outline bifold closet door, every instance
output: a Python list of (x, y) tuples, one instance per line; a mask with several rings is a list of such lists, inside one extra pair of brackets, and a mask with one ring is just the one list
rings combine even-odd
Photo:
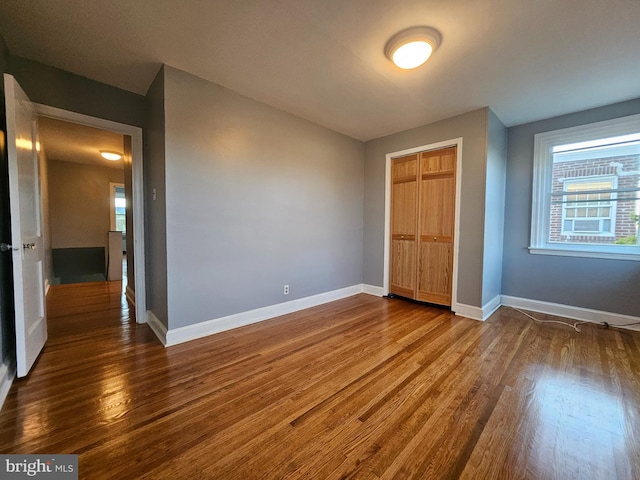
[(403, 157), (392, 159), (391, 214), (390, 289), (390, 293), (410, 298), (416, 298), (417, 266), (417, 231), (419, 154), (415, 154)]
[(417, 284), (417, 300), (451, 306), (453, 267), (453, 252), (455, 205), (455, 189), (456, 147), (420, 153), (418, 196), (418, 209)]

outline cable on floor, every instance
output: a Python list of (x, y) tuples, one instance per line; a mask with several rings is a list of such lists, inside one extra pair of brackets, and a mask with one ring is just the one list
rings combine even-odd
[(574, 323), (574, 324), (557, 320), (545, 320), (539, 319), (515, 307), (510, 307), (513, 309), (522, 314), (539, 323), (555, 323), (571, 327), (577, 332), (580, 333), (581, 331), (578, 326), (582, 324), (589, 323), (585, 321), (581, 321)]
[(607, 329), (612, 328), (627, 328), (625, 327), (640, 325), (640, 322), (636, 322), (628, 324), (613, 324), (606, 322), (601, 322), (603, 326)]

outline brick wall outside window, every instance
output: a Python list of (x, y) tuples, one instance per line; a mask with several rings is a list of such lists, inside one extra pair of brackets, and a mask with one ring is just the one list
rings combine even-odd
[[(628, 156), (610, 157), (595, 159), (559, 162), (553, 164), (553, 179), (552, 192), (564, 191), (562, 179), (578, 180), (582, 178), (602, 176), (603, 177), (617, 177), (617, 189), (632, 188), (638, 188), (640, 180), (640, 175), (618, 175), (619, 167), (610, 165), (615, 162), (622, 164), (621, 172), (640, 172), (640, 155), (626, 155)], [(562, 204), (551, 204), (550, 242), (562, 242), (569, 241), (573, 243), (612, 244), (617, 240), (636, 235), (637, 229), (637, 223), (631, 216), (636, 213), (636, 201), (620, 201), (611, 203), (615, 213), (615, 236), (589, 235), (562, 235)]]

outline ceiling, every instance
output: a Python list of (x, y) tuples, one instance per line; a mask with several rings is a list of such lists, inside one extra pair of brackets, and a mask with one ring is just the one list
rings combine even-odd
[[(144, 95), (162, 63), (167, 64), (358, 139), (369, 140), (489, 105), (507, 126), (640, 97), (640, 0), (244, 0), (240, 1), (206, 0), (1, 0), (0, 5), (0, 29), (10, 52)], [(417, 25), (433, 26), (442, 33), (442, 44), (426, 65), (412, 71), (401, 71), (386, 59), (383, 52), (386, 41), (398, 31)]]
[(99, 165), (111, 168), (124, 168), (123, 160), (111, 161), (101, 158), (100, 150), (104, 150), (123, 153), (123, 135), (82, 125), (62, 121), (45, 117), (39, 117), (38, 124), (40, 141), (44, 148), (48, 160), (54, 160), (93, 165)]

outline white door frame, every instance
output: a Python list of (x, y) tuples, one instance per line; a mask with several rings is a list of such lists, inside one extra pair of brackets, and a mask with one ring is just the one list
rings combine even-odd
[(143, 143), (142, 128), (73, 112), (55, 107), (35, 103), (35, 110), (37, 115), (79, 124), (130, 136), (132, 140), (132, 185), (133, 207), (134, 245), (135, 290), (135, 315), (137, 323), (147, 323), (146, 303), (145, 241), (144, 218), (144, 193), (143, 170)]
[(451, 310), (456, 311), (457, 305), (458, 263), (460, 219), (461, 180), (462, 166), (462, 149), (463, 137), (453, 139), (416, 147), (386, 154), (385, 175), (385, 222), (384, 227), (383, 292), (385, 296), (389, 294), (390, 254), (391, 207), (391, 186), (392, 188), (391, 163), (393, 158), (404, 156), (420, 152), (440, 149), (453, 146), (457, 147), (456, 172), (455, 210), (454, 231), (453, 271), (452, 286), (452, 299)]

